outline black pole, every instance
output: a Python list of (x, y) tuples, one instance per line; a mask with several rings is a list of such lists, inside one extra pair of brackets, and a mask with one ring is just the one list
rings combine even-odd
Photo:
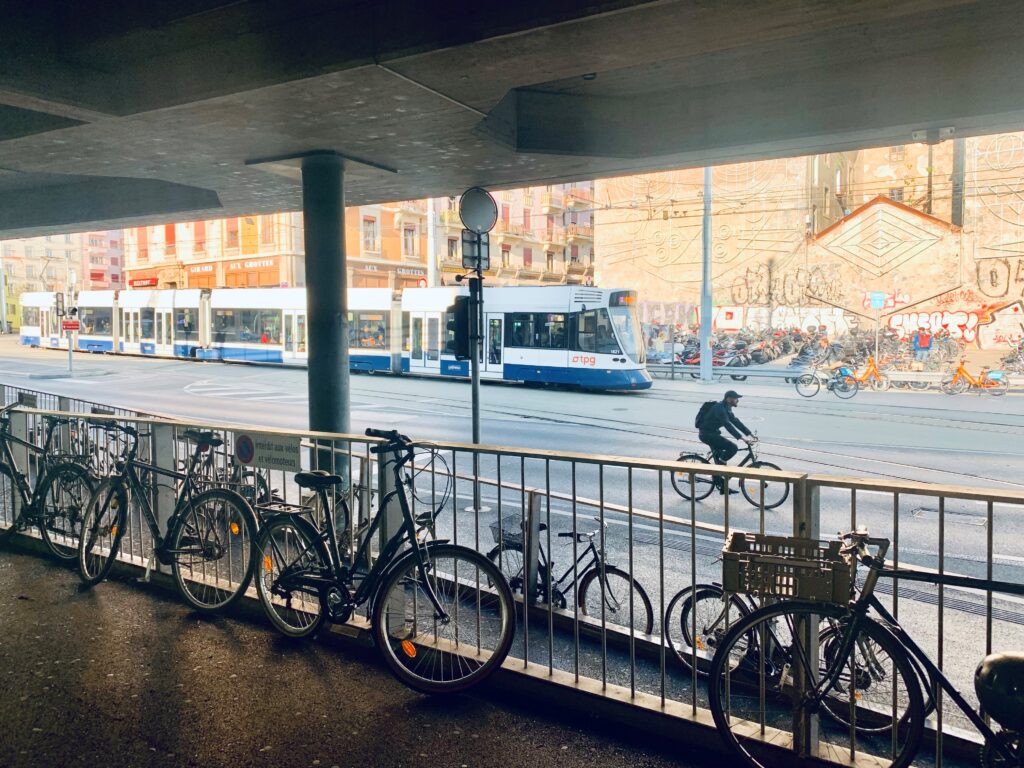
[(965, 139), (961, 137), (954, 138), (953, 149), (952, 196), (951, 224), (958, 226), (963, 226), (964, 218), (964, 190), (965, 168)]
[(302, 168), (307, 307), (309, 424), (310, 430), (343, 433), (350, 432), (349, 363), (346, 260), (343, 225), (344, 218), (343, 159), (332, 152), (304, 157)]

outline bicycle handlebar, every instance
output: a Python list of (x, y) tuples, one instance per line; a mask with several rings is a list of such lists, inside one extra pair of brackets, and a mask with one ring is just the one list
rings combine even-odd
[(396, 430), (381, 430), (368, 427), (365, 431), (366, 436), (380, 438), (388, 441), (383, 444), (370, 447), (370, 453), (376, 455), (392, 452), (397, 452), (403, 449), (412, 449), (412, 442), (409, 437), (401, 434)]

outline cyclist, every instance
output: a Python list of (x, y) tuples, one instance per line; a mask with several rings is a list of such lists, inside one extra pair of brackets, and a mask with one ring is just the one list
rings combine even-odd
[[(697, 425), (699, 432), (699, 440), (711, 448), (714, 461), (718, 464), (726, 464), (738, 452), (738, 446), (730, 440), (721, 435), (720, 431), (723, 427), (735, 438), (750, 444), (756, 441), (751, 432), (733, 413), (733, 409), (738, 406), (741, 395), (732, 389), (724, 394), (722, 401), (715, 403), (707, 410)], [(722, 493), (738, 493), (738, 490), (728, 488), (727, 483), (716, 480)]]

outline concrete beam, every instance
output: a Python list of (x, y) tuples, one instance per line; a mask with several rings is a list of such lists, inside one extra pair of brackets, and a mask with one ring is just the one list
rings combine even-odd
[(1021, 38), (987, 39), (983, 45), (950, 47), (859, 62), (857, 67), (817, 68), (696, 87), (683, 87), (625, 96), (562, 93), (531, 89), (512, 90), (479, 128), (519, 152), (623, 158), (675, 157), (674, 164), (695, 165), (709, 159), (719, 162), (783, 154), (824, 152), (856, 147), (910, 142), (912, 130), (955, 127), (958, 136), (1019, 128), (1024, 122), (1024, 81), (1018, 74)]

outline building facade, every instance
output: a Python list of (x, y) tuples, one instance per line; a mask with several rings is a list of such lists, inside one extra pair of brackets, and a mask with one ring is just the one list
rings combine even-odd
[(119, 289), (126, 286), (122, 281), (122, 274), (124, 253), (123, 248), (123, 234), (121, 230), (85, 232), (81, 235), (82, 248), (82, 256), (79, 285), (82, 290), (98, 290)]
[(3, 311), (6, 329), (16, 330), (20, 325), (21, 314), (19, 297), (22, 293), (38, 291), (65, 291), (70, 287), (74, 290), (78, 284), (83, 262), (83, 234), (63, 234), (41, 237), (3, 241), (0, 245), (0, 262), (3, 274)]
[[(941, 330), (983, 348), (993, 348), (1024, 335), (1024, 157), (1024, 132), (870, 149), (836, 155), (771, 160), (713, 168), (710, 239), (716, 327), (726, 330), (746, 326), (824, 324), (838, 331), (884, 324), (906, 335), (919, 328)], [(695, 169), (597, 182), (598, 283), (638, 289), (646, 322), (693, 323), (700, 294), (703, 198), (702, 170)], [(874, 309), (871, 295), (884, 296), (883, 307)]]
[[(498, 208), (498, 221), (489, 236), (490, 268), (485, 274), (491, 285), (592, 284), (594, 277), (594, 182), (580, 182), (575, 184), (557, 185), (493, 192)], [(452, 283), (455, 275), (463, 273), (461, 250), (461, 233), (463, 228), (458, 212), (458, 198), (438, 199), (437, 249), (442, 283)]]

